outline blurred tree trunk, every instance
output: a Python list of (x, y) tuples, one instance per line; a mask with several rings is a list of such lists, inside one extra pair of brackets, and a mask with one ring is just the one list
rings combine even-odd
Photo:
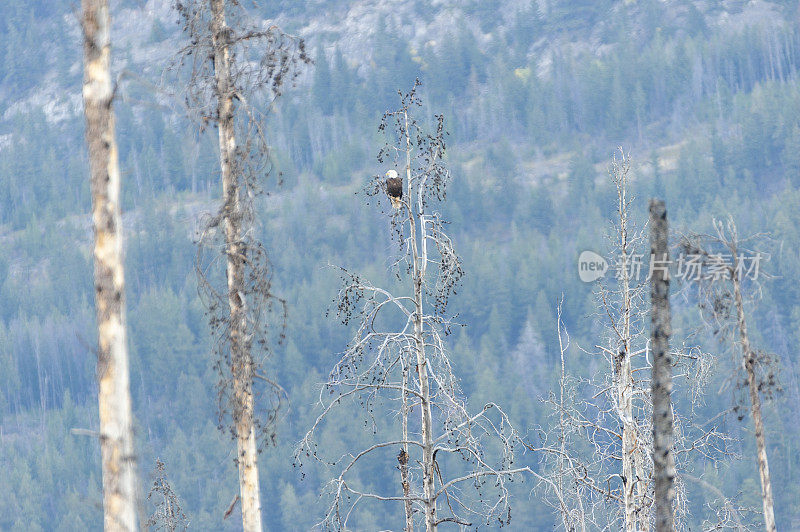
[(244, 260), (242, 242), (242, 224), (243, 214), (240, 202), (240, 174), (233, 169), (236, 149), (236, 140), (234, 128), (234, 101), (235, 93), (230, 70), (231, 64), (228, 38), (231, 33), (225, 21), (225, 0), (210, 0), (215, 81), (216, 81), (220, 164), (223, 193), (223, 214), (227, 263), (226, 270), (230, 319), (229, 323), (234, 397), (234, 419), (237, 442), (237, 459), (242, 509), (243, 531), (249, 532), (262, 530), (253, 398), (252, 389), (254, 374), (253, 358), (247, 341), (245, 297)]
[(122, 253), (122, 228), (120, 208), (120, 177), (114, 127), (113, 102), (114, 94), (110, 70), (110, 20), (108, 0), (82, 0), (82, 23), (84, 35), (84, 76), (83, 93), (91, 178), (92, 210), (95, 235), (94, 254), (95, 289), (98, 330), (97, 371), (103, 485), (104, 529), (108, 531), (132, 531), (137, 529), (137, 482), (133, 446), (132, 417), (125, 321), (125, 292)]
[(668, 226), (664, 201), (652, 199), (650, 203), (649, 210), (650, 241), (651, 247), (651, 347), (653, 354), (652, 383), (653, 423), (653, 455), (655, 484), (656, 532), (674, 531), (673, 503), (675, 498), (674, 483), (676, 473), (673, 449), (674, 436), (673, 431), (673, 414), (670, 395), (672, 388), (672, 358), (669, 351), (669, 338), (671, 334), (671, 322), (669, 298), (669, 279)]

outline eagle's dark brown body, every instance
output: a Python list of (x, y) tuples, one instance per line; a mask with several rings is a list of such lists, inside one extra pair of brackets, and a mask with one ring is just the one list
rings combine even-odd
[(403, 183), (402, 178), (399, 177), (396, 171), (391, 170), (387, 172), (386, 185), (387, 194), (392, 202), (392, 206), (396, 209), (400, 208), (403, 192)]

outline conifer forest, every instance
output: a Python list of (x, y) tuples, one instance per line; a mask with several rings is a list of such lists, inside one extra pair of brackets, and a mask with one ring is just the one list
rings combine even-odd
[(4, 0), (0, 5), (0, 363), (0, 531), (441, 531), (503, 528), (522, 531), (800, 531), (800, 6), (795, 0)]

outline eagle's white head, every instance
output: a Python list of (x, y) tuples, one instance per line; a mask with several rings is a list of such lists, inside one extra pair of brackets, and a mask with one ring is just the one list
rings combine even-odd
[(403, 192), (403, 183), (396, 170), (390, 169), (385, 174), (386, 178), (385, 185), (387, 194), (391, 201), (393, 208), (397, 209), (401, 208)]

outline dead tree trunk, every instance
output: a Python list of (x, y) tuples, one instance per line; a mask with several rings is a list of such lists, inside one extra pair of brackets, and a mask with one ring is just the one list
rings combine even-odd
[(214, 69), (216, 81), (220, 165), (223, 194), (223, 215), (226, 257), (227, 296), (230, 314), (229, 325), (229, 346), (231, 353), (234, 399), (234, 419), (237, 443), (237, 459), (242, 510), (243, 530), (247, 532), (262, 530), (253, 398), (252, 392), (253, 374), (253, 360), (246, 337), (247, 331), (243, 250), (242, 245), (242, 222), (243, 216), (240, 200), (240, 177), (233, 167), (236, 157), (236, 140), (234, 128), (234, 100), (235, 94), (230, 71), (229, 32), (225, 18), (225, 0), (211, 0), (212, 22), (212, 39), (214, 51)]
[[(375, 176), (365, 190), (368, 196), (387, 194), (392, 203), (391, 222), (401, 252), (391, 268), (406, 285), (408, 295), (397, 296), (341, 268), (343, 286), (337, 299), (337, 315), (345, 325), (358, 318), (359, 326), (356, 335), (330, 373), (320, 400), (323, 410), (297, 447), (294, 460), (302, 466), (304, 458), (342, 468), (328, 486), (332, 501), (318, 528), (341, 530), (353, 528), (348, 524), (356, 504), (372, 502), (404, 502), (406, 531), (413, 527), (414, 512), (423, 517), (426, 531), (435, 531), (441, 522), (472, 528), (472, 520), (511, 522), (508, 485), (517, 473), (534, 473), (527, 466), (513, 468), (513, 447), (524, 443), (501, 407), (489, 402), (477, 413), (469, 413), (464, 403), (442, 339), (451, 319), (445, 315), (448, 298), (459, 284), (464, 271), (434, 205), (443, 201), (450, 175), (444, 163), (444, 116), (436, 115), (436, 133), (425, 134), (409, 110), (423, 105), (417, 94), (418, 80), (410, 92), (401, 95), (401, 109), (385, 113), (378, 128), (390, 141), (379, 151), (378, 162), (393, 161), (398, 168), (405, 166), (404, 194), (396, 194), (396, 183)], [(345, 401), (357, 401), (367, 410), (369, 418), (375, 420), (375, 404), (396, 404), (400, 414), (401, 437), (388, 439), (374, 431), (375, 440), (360, 451), (348, 451), (345, 456), (329, 460), (315, 439), (318, 430)], [(403, 497), (364, 489), (349, 481), (356, 470), (388, 449), (400, 446), (399, 463)], [(406, 320), (399, 332), (380, 317), (389, 311)], [(418, 406), (421, 418), (418, 428), (409, 428), (408, 415)], [(502, 453), (488, 453), (483, 444), (490, 438)], [(440, 469), (436, 457), (446, 457), (448, 467)], [(428, 275), (428, 264), (436, 274), (434, 281)], [(496, 496), (486, 496), (485, 490), (497, 490)], [(384, 176), (396, 180), (395, 169)], [(447, 503), (437, 507), (440, 496)], [(429, 256), (429, 245), (437, 257)], [(416, 490), (408, 482), (418, 482)]]
[(641, 456), (644, 446), (639, 440), (633, 405), (635, 393), (631, 359), (634, 354), (632, 328), (634, 306), (630, 265), (632, 260), (631, 245), (629, 238), (629, 221), (627, 189), (627, 177), (630, 166), (629, 158), (622, 151), (619, 165), (615, 159), (612, 169), (612, 176), (617, 186), (619, 223), (617, 240), (620, 261), (623, 266), (620, 270), (619, 289), (620, 314), (615, 328), (618, 340), (618, 348), (614, 354), (613, 383), (615, 387), (618, 413), (622, 427), (622, 494), (625, 526), (626, 532), (644, 532), (649, 528), (648, 515), (645, 509), (645, 482), (646, 474), (643, 469), (643, 460)]
[(410, 483), (408, 463), (409, 458), (408, 433), (409, 397), (406, 391), (408, 384), (408, 373), (407, 360), (404, 352), (401, 356), (401, 360), (403, 364), (402, 377), (401, 434), (403, 443), (398, 458), (404, 502), (405, 522), (404, 532), (413, 532), (413, 503), (410, 497)]
[(622, 452), (621, 456), (623, 484), (622, 494), (625, 519), (625, 528), (627, 532), (642, 532), (649, 529), (647, 515), (644, 506), (645, 492), (644, 481), (646, 474), (643, 470), (643, 461), (640, 456), (644, 447), (639, 441), (637, 428), (634, 417), (633, 404), (635, 394), (631, 360), (633, 353), (630, 328), (631, 324), (631, 297), (630, 299), (628, 274), (626, 271), (623, 275), (623, 304), (621, 349), (614, 356), (615, 363), (613, 381), (616, 388), (617, 400), (622, 427)]
[(422, 278), (415, 279), (415, 305), (417, 314), (414, 325), (414, 333), (416, 345), (417, 366), (421, 407), (422, 439), (423, 447), (422, 451), (423, 463), (423, 486), (426, 528), (427, 532), (435, 532), (437, 528), (436, 507), (436, 496), (434, 482), (433, 443), (432, 430), (432, 419), (430, 403), (430, 390), (427, 372), (427, 360), (425, 356), (422, 317), (421, 311), (422, 303), (421, 297), (422, 287)]
[[(424, 182), (417, 188), (417, 220), (410, 220), (414, 293), (414, 336), (416, 356), (416, 368), (418, 373), (421, 414), (422, 458), (423, 486), (426, 532), (435, 532), (437, 528), (436, 503), (433, 450), (432, 419), (430, 400), (430, 388), (428, 380), (427, 359), (425, 352), (423, 294), (423, 282), (425, 278), (428, 261), (426, 226), (424, 215), (423, 197), (425, 189)], [(404, 111), (406, 151), (406, 187), (410, 192), (411, 174), (411, 155), (412, 145), (409, 130), (409, 120), (407, 112)], [(418, 250), (416, 229), (420, 230)], [(415, 215), (413, 207), (409, 211), (410, 218)]]
[[(271, 173), (272, 167), (264, 120), (274, 99), (278, 97), (286, 83), (297, 79), (297, 62), (308, 63), (304, 42), (272, 25), (265, 29), (249, 17), (241, 2), (234, 0), (185, 0), (174, 4), (190, 42), (179, 51), (178, 71), (189, 73), (185, 100), (191, 117), (196, 120), (201, 131), (217, 126), (222, 200), (219, 212), (208, 221), (200, 234), (196, 267), (200, 295), (206, 308), (214, 344), (219, 422), (218, 427), (229, 432), (236, 441), (243, 528), (247, 531), (262, 530), (257, 457), (260, 442), (275, 442), (274, 430), (285, 396), (283, 388), (260, 371), (262, 355), (268, 355), (274, 342), (280, 342), (284, 334), (271, 335), (273, 312), (281, 313), (285, 327), (285, 301), (275, 296), (271, 289), (271, 269), (265, 247), (253, 237), (255, 223), (254, 198), (262, 192), (261, 181)], [(219, 253), (224, 255), (225, 287), (219, 286), (213, 273), (220, 262)]]
[(122, 252), (122, 227), (119, 201), (120, 191), (120, 176), (114, 126), (113, 103), (114, 94), (110, 70), (110, 14), (107, 0), (82, 0), (82, 22), (84, 37), (84, 76), (83, 93), (91, 177), (92, 211), (95, 236), (94, 253), (95, 295), (98, 330), (97, 370), (103, 488), (104, 528), (108, 531), (132, 531), (137, 529), (137, 483), (133, 445), (132, 411), (129, 387), (129, 373), (125, 321), (125, 291)]
[[(772, 491), (766, 451), (763, 416), (761, 409), (761, 394), (770, 395), (781, 388), (773, 381), (774, 373), (770, 366), (776, 362), (769, 354), (753, 348), (749, 340), (742, 294), (742, 284), (745, 278), (751, 278), (757, 285), (758, 269), (761, 255), (759, 251), (751, 257), (750, 269), (744, 269), (747, 251), (740, 248), (742, 242), (754, 238), (740, 239), (734, 219), (729, 219), (727, 225), (715, 219), (714, 224), (716, 235), (693, 235), (683, 240), (682, 247), (685, 252), (702, 259), (701, 264), (717, 274), (707, 276), (697, 282), (706, 301), (701, 301), (701, 307), (715, 323), (715, 335), (721, 332), (727, 333), (729, 326), (734, 333), (738, 329), (738, 343), (741, 350), (741, 366), (744, 371), (749, 394), (751, 410), (754, 424), (765, 527), (766, 532), (774, 532), (776, 528), (774, 516)], [(724, 246), (726, 254), (712, 253), (708, 244)], [(733, 344), (736, 353), (737, 343), (734, 339)], [(766, 372), (766, 380), (760, 372)], [(736, 313), (734, 319), (733, 310), (734, 304)], [(728, 263), (727, 256), (733, 261)]]
[[(749, 342), (742, 298), (739, 273), (735, 267), (731, 272), (737, 316), (737, 321), (743, 358), (742, 363), (746, 373), (757, 448), (757, 460), (761, 484), (762, 502), (766, 532), (776, 532), (776, 527), (773, 506), (773, 500), (767, 454), (761, 405), (755, 369), (757, 363), (756, 356)], [(733, 247), (732, 251), (734, 260), (739, 261), (737, 250)]]
[(672, 388), (672, 358), (669, 351), (669, 339), (671, 332), (671, 320), (669, 298), (669, 276), (668, 227), (666, 210), (663, 200), (650, 200), (649, 215), (651, 254), (651, 347), (653, 355), (652, 382), (653, 424), (653, 455), (655, 486), (656, 532), (674, 531), (673, 503), (674, 499), (674, 481), (676, 473), (673, 451), (673, 415), (670, 395)]

